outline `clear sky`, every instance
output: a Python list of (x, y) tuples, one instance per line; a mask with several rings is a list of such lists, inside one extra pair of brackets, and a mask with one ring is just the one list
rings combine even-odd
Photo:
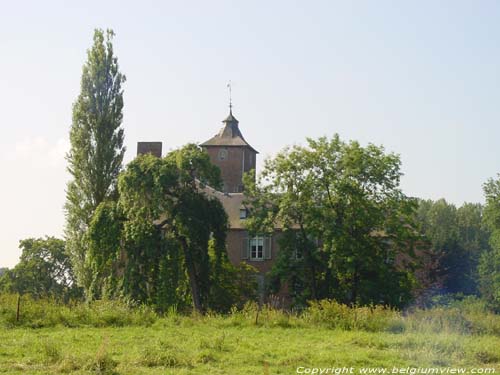
[(443, 197), (457, 204), (483, 201), (481, 184), (500, 171), (499, 143), (500, 133), (500, 1), (460, 1), (382, 1), (134, 1), (0, 1), (0, 168), (0, 266), (13, 266), (19, 258), (18, 241), (27, 237), (49, 235), (63, 236), (66, 173), (64, 155), (67, 149), (72, 104), (78, 94), (81, 70), (96, 27), (114, 29), (116, 35), (114, 43), (122, 72), (126, 74), (124, 121), (128, 162), (134, 156), (137, 141), (164, 141), (164, 151), (191, 142), (203, 142), (217, 132), (228, 111), (226, 82), (233, 81), (234, 111), (246, 140), (260, 152), (259, 161), (287, 145), (304, 142), (305, 138), (339, 133), (342, 138), (381, 144), (402, 156), (402, 188), (411, 196), (436, 199)]

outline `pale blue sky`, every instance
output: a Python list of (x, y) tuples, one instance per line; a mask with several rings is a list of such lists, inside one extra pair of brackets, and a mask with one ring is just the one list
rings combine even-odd
[(116, 34), (114, 45), (122, 71), (126, 74), (124, 123), (128, 161), (134, 156), (137, 140), (161, 140), (167, 150), (189, 142), (202, 142), (217, 132), (228, 111), (226, 82), (233, 80), (234, 111), (246, 138), (260, 153), (260, 161), (286, 145), (304, 142), (304, 138), (339, 133), (342, 138), (382, 144), (389, 150), (401, 154), (404, 176), (401, 186), (408, 195), (435, 199), (443, 197), (457, 204), (467, 201), (483, 201), (481, 183), (500, 172), (499, 143), (500, 137), (500, 2), (494, 1), (248, 1), (83, 1), (1, 1), (0, 18), (0, 166), (4, 177), (0, 185), (0, 266), (13, 266), (19, 257), (18, 240), (31, 236), (62, 235), (66, 176), (64, 154), (67, 148), (72, 104), (78, 94), (81, 69), (95, 27), (113, 28)]

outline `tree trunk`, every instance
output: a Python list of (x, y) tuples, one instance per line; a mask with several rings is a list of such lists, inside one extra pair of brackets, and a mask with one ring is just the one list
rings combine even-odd
[(189, 280), (191, 290), (193, 305), (196, 311), (202, 313), (203, 311), (200, 298), (198, 282), (196, 276), (196, 272), (194, 263), (186, 240), (183, 236), (180, 240), (183, 249)]

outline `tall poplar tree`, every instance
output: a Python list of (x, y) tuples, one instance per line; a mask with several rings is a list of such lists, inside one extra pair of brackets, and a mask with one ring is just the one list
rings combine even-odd
[(123, 98), (122, 84), (126, 78), (120, 73), (117, 58), (114, 54), (112, 42), (114, 34), (112, 30), (95, 29), (93, 45), (87, 52), (87, 61), (83, 67), (81, 82), (81, 91), (73, 106), (73, 115), (70, 136), (71, 149), (67, 155), (68, 169), (73, 178), (67, 185), (67, 200), (65, 205), (67, 250), (70, 256), (78, 282), (87, 292), (90, 280), (90, 267), (86, 261), (87, 249), (86, 232), (94, 211), (101, 202), (116, 198), (117, 177), (121, 169), (125, 149), (123, 145), (124, 133), (121, 127), (122, 120)]

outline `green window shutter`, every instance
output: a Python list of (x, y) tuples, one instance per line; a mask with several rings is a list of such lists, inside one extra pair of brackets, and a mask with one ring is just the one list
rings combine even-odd
[(268, 260), (272, 258), (272, 237), (265, 237), (264, 240), (264, 259)]
[(248, 259), (249, 257), (249, 239), (250, 238), (246, 237), (242, 239), (241, 255), (241, 259)]

